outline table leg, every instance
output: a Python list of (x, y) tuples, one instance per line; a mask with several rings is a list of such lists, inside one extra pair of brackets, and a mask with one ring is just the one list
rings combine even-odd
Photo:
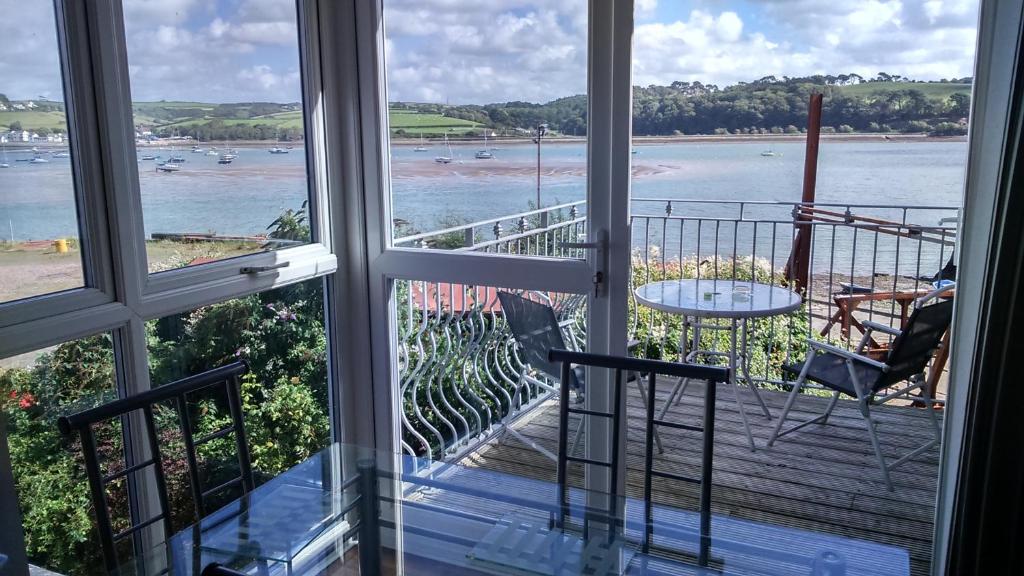
[(737, 377), (737, 331), (739, 328), (738, 321), (734, 319), (732, 322), (732, 329), (730, 332), (730, 349), (729, 354), (730, 376), (730, 388), (732, 388), (744, 428), (745, 429), (751, 451), (756, 451), (748, 418), (739, 387)]
[[(679, 378), (676, 382), (667, 398), (665, 403), (658, 416), (659, 421), (663, 419), (674, 400), (678, 406), (681, 401), (689, 382), (689, 378)], [(682, 333), (680, 337), (680, 361), (685, 363), (690, 361), (691, 357), (697, 350), (697, 337), (696, 335), (693, 348), (691, 351), (687, 344), (687, 339), (689, 331), (689, 318), (684, 316), (683, 320)]]
[[(692, 348), (684, 359), (684, 362), (690, 363), (700, 350), (699, 344), (700, 344), (701, 331), (698, 318), (698, 325), (694, 326), (694, 331), (693, 344)], [(679, 395), (675, 399), (676, 406), (677, 405), (681, 404), (686, 385), (684, 385), (681, 390)]]
[(772, 417), (769, 410), (760, 394), (758, 389), (750, 375), (749, 368), (748, 339), (747, 328), (748, 330), (748, 319), (743, 319), (740, 324), (742, 330), (741, 349), (741, 353), (742, 359), (741, 366), (744, 378), (761, 407), (764, 414), (767, 419), (771, 420)]

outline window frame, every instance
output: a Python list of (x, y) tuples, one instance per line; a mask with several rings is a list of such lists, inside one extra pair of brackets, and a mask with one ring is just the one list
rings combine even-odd
[[(82, 248), (85, 287), (0, 304), (0, 359), (107, 332), (113, 337), (116, 387), (120, 398), (151, 389), (145, 324), (149, 320), (317, 278), (324, 288), (324, 321), (327, 341), (328, 407), (332, 441), (341, 438), (340, 388), (344, 374), (333, 354), (336, 349), (337, 312), (335, 272), (338, 268), (337, 250), (345, 245), (335, 241), (331, 226), (342, 203), (331, 203), (332, 176), (340, 180), (343, 170), (328, 170), (330, 139), (321, 69), (320, 0), (295, 0), (297, 41), (300, 58), (305, 139), (304, 148), (309, 197), (307, 216), (312, 235), (311, 243), (297, 247), (242, 256), (151, 275), (148, 271), (128, 71), (122, 0), (54, 0), (63, 75)], [(146, 482), (137, 482), (131, 490), (131, 513), (139, 519), (154, 515), (156, 491)], [(148, 458), (141, 421), (125, 427), (126, 458), (132, 463)], [(262, 273), (241, 273), (241, 267), (274, 267)]]
[[(34, 321), (42, 321), (59, 314), (72, 314), (114, 302), (115, 294), (110, 245), (107, 198), (105, 194), (105, 176), (99, 154), (100, 144), (99, 108), (97, 103), (93, 69), (94, 64), (89, 46), (89, 31), (82, 13), (83, 4), (69, 0), (61, 0), (53, 4), (55, 30), (68, 134), (74, 199), (79, 238), (82, 286), (0, 303), (0, 335), (6, 328)], [(0, 345), (0, 355), (5, 355), (7, 338)]]

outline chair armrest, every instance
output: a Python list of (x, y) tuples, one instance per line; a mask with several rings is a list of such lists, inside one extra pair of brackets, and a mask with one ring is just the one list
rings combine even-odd
[(879, 323), (871, 321), (862, 321), (861, 323), (864, 327), (874, 331), (883, 332), (894, 336), (898, 336), (903, 333), (901, 330)]
[(883, 371), (889, 371), (889, 366), (883, 363), (867, 357), (855, 353), (845, 349), (812, 339), (807, 339), (808, 345), (814, 349), (827, 352), (877, 368)]

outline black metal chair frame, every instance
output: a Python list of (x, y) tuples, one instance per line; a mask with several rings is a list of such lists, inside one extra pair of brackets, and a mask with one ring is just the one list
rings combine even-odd
[[(58, 427), (65, 437), (77, 432), (80, 439), (97, 522), (105, 565), (108, 571), (115, 572), (118, 565), (115, 543), (161, 521), (167, 537), (173, 533), (159, 440), (155, 423), (153, 406), (171, 400), (176, 402), (178, 422), (184, 441), (192, 496), (197, 520), (207, 513), (205, 502), (208, 497), (231, 487), (240, 486), (243, 495), (254, 489), (254, 482), (244, 425), (239, 386), (241, 375), (249, 370), (245, 362), (236, 362), (203, 373), (182, 379), (148, 391), (58, 419)], [(144, 418), (149, 456), (147, 460), (125, 466), (123, 470), (104, 476), (101, 471), (93, 428), (95, 424), (121, 417), (122, 421), (131, 413), (141, 409)], [(105, 488), (110, 483), (121, 478), (125, 478), (150, 466), (154, 466), (159, 513), (137, 523), (133, 517), (131, 527), (119, 533), (114, 534)], [(212, 488), (204, 490), (201, 483), (197, 452), (198, 446), (234, 433), (240, 475)], [(232, 424), (198, 439), (194, 438), (187, 402), (189, 395), (216, 385), (224, 385)]]
[[(644, 516), (644, 532), (642, 540), (642, 552), (650, 552), (654, 528), (652, 490), (652, 479), (656, 477), (700, 484), (698, 565), (708, 566), (711, 541), (711, 495), (713, 460), (715, 408), (717, 383), (730, 383), (730, 372), (728, 368), (593, 354), (554, 349), (548, 355), (550, 362), (561, 362), (558, 461), (557, 478), (559, 511), (555, 525), (562, 528), (569, 511), (567, 477), (568, 464), (572, 462), (607, 467), (610, 471), (609, 508), (604, 519), (609, 525), (609, 538), (622, 526), (622, 515), (615, 509), (619, 504), (619, 478), (620, 438), (624, 437), (622, 411), (623, 372), (647, 375), (650, 402), (645, 405)], [(656, 417), (654, 402), (658, 375), (706, 381), (702, 423), (698, 425), (670, 422)], [(654, 469), (655, 433), (660, 426), (696, 432), (702, 434), (702, 456), (700, 477), (694, 478)], [(571, 407), (566, 400), (573, 365), (594, 367), (614, 370), (613, 407), (611, 413)], [(607, 462), (573, 456), (568, 453), (568, 420), (570, 414), (609, 418), (612, 422), (612, 435), (611, 457)], [(584, 519), (585, 534), (589, 523)]]
[[(898, 351), (898, 343), (905, 331), (909, 333), (926, 302), (937, 298), (949, 289), (945, 286), (918, 299), (913, 313), (903, 331), (870, 321), (862, 321), (865, 331), (856, 349), (852, 351), (811, 339), (807, 341), (810, 348), (767, 444), (770, 448), (779, 437), (817, 423), (826, 424), (841, 395), (850, 392), (824, 380), (815, 380), (834, 392), (824, 413), (783, 430), (781, 429), (807, 380), (814, 361), (818, 353), (829, 354), (842, 359), (850, 379), (861, 416), (865, 423), (876, 459), (888, 491), (894, 491), (890, 471), (940, 443), (941, 439), (941, 427), (935, 414), (934, 405), (938, 402), (925, 393), (927, 362), (939, 344), (948, 324), (936, 335), (931, 333), (924, 335), (931, 339), (926, 349), (919, 350), (920, 368), (904, 378), (893, 378), (893, 362)], [(881, 449), (877, 433), (878, 421), (871, 416), (870, 407), (883, 404), (897, 398), (912, 399), (925, 405), (934, 436), (892, 463), (887, 463)], [(884, 363), (862, 354), (875, 331), (889, 334), (897, 339)], [(878, 383), (863, 382), (857, 368), (864, 367), (874, 369), (882, 375)], [(887, 394), (879, 395), (882, 390), (900, 381), (909, 383)], [(952, 300), (926, 306), (947, 306), (951, 315)]]
[[(510, 292), (499, 291), (498, 296), (502, 304), (502, 310), (516, 343), (523, 349), (527, 348), (523, 334), (527, 331), (517, 324), (511, 315), (507, 311), (507, 305), (513, 302), (508, 298), (517, 298), (537, 306), (546, 308), (547, 324), (544, 328), (545, 332), (549, 332), (553, 338), (552, 348), (563, 349), (568, 349), (562, 329), (565, 329), (565, 322), (559, 322), (553, 308), (549, 305), (531, 300)], [(561, 390), (547, 383), (531, 377), (524, 372), (517, 384), (512, 403), (512, 409), (518, 410), (523, 386), (528, 382), (535, 384), (554, 394), (562, 394)], [(509, 433), (550, 459), (557, 460), (556, 455), (550, 454), (547, 450), (526, 438), (510, 427), (508, 422), (505, 427), (502, 434)], [(647, 405), (649, 396), (643, 386), (643, 382), (640, 374), (631, 372), (628, 379), (636, 382), (642, 401)], [(530, 366), (552, 379), (557, 379), (558, 375), (541, 366)], [(659, 452), (662, 452), (660, 436), (655, 432), (655, 439)], [(582, 426), (577, 429), (573, 445), (577, 442), (583, 430)], [(584, 380), (581, 375), (573, 377), (578, 381)], [(638, 342), (632, 344), (631, 348), (635, 348)]]

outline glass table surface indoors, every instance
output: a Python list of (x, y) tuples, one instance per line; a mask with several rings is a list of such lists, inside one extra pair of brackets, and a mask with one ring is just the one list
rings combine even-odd
[(697, 563), (701, 542), (698, 511), (654, 504), (647, 545), (642, 500), (568, 487), (566, 505), (560, 506), (558, 484), (474, 467), (440, 463), (337, 443), (135, 557), (124, 559), (120, 575), (197, 574), (213, 562), (247, 574), (445, 574), (449, 575), (506, 574), (566, 575), (571, 574), (782, 574), (909, 575), (909, 553), (905, 549), (862, 540), (713, 515), (709, 538), (704, 538), (709, 560), (704, 568)]

